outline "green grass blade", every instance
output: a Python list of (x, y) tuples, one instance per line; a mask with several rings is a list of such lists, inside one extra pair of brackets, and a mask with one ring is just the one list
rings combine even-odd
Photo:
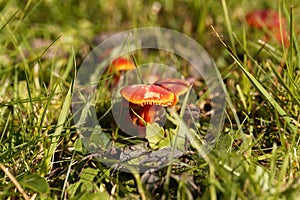
[(21, 10), (17, 10), (13, 15), (12, 13), (12, 16), (4, 23), (0, 29), (0, 32), (14, 19), (19, 12)]
[[(291, 95), (293, 101), (296, 102), (300, 107), (300, 100), (298, 96), (294, 96), (297, 94), (295, 94), (291, 91), (290, 87), (288, 87), (281, 76), (278, 72), (274, 65), (269, 65), (268, 63), (269, 68), (270, 68), (277, 78), (279, 82), (285, 89), (288, 93), (290, 95)], [(296, 84), (295, 82), (294, 84)]]
[(229, 16), (228, 11), (227, 5), (225, 0), (220, 1), (222, 2), (223, 11), (224, 13), (225, 21), (229, 35), (230, 39), (231, 45), (235, 51), (235, 42), (234, 40), (232, 28)]
[(293, 123), (292, 125), (292, 121), (296, 121), (293, 118), (289, 117), (282, 107), (277, 103), (274, 99), (263, 86), (250, 72), (246, 70), (242, 63), (231, 47), (221, 38), (217, 32), (213, 29), (213, 30), (220, 41), (223, 45), (228, 51), (230, 55), (238, 65), (240, 68), (253, 84), (268, 101), (279, 114), (282, 119), (284, 119), (284, 120), (289, 128), (290, 128), (292, 132), (297, 132), (298, 130), (297, 125), (296, 127)]
[(63, 105), (57, 122), (57, 127), (55, 131), (51, 136), (51, 142), (50, 146), (45, 155), (45, 162), (47, 167), (51, 168), (51, 160), (55, 152), (61, 134), (64, 128), (63, 126), (65, 122), (67, 119), (70, 109), (72, 99), (73, 83), (75, 82), (72, 82), (72, 83), (67, 94)]

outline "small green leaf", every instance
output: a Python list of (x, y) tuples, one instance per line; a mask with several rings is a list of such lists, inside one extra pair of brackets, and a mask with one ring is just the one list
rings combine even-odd
[(80, 187), (82, 184), (82, 182), (80, 181), (78, 181), (74, 183), (69, 185), (68, 190), (68, 194), (69, 192), (70, 197), (74, 197), (77, 191), (80, 191)]
[(146, 126), (146, 137), (148, 140), (150, 148), (155, 149), (161, 148), (165, 147), (170, 146), (170, 140), (169, 138), (164, 136), (164, 132), (163, 128), (158, 125), (157, 123), (153, 123)]
[(97, 190), (97, 185), (98, 184), (94, 183), (94, 180), (100, 170), (101, 169), (88, 168), (84, 168), (86, 169), (83, 169), (80, 176), (80, 180), (75, 183), (70, 185), (68, 189), (68, 191), (71, 197), (72, 197), (78, 193), (88, 191), (93, 191)]
[(87, 168), (83, 170), (80, 176), (80, 178), (85, 180), (92, 181), (93, 181), (93, 180), (97, 175), (99, 171), (99, 169)]
[(26, 175), (20, 180), (20, 184), (25, 188), (29, 188), (29, 189), (33, 190), (33, 191), (41, 194), (49, 192), (49, 186), (45, 178), (38, 176), (40, 175), (34, 174), (29, 174), (31, 175)]
[(111, 136), (107, 133), (104, 132), (101, 127), (97, 125), (92, 132), (90, 137), (89, 140), (90, 144), (94, 144), (96, 148), (106, 149), (107, 147), (111, 142)]
[(77, 138), (75, 142), (74, 141), (74, 145), (75, 151), (77, 151), (83, 153), (83, 150), (81, 138)]

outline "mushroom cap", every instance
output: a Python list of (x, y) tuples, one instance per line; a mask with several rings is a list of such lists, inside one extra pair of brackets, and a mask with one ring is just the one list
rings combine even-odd
[(262, 10), (256, 10), (247, 14), (246, 19), (248, 25), (252, 27), (255, 27), (259, 29), (263, 29), (264, 27), (268, 29), (276, 40), (281, 44), (282, 38), (285, 45), (288, 46), (290, 45), (288, 29), (288, 24), (285, 18), (280, 16), (278, 12), (274, 10), (270, 9), (266, 9)]
[(190, 84), (189, 82), (182, 79), (176, 78), (167, 78), (165, 79), (159, 80), (155, 82), (155, 85), (157, 85), (165, 89), (170, 91), (176, 95), (177, 97), (187, 92), (190, 86)]
[(287, 24), (284, 18), (280, 18), (280, 17), (277, 11), (269, 9), (265, 9), (263, 10), (256, 10), (247, 14), (246, 18), (247, 22), (250, 26), (255, 27), (261, 29), (264, 27), (266, 27), (269, 29), (276, 28), (280, 28), (280, 20), (282, 24), (283, 29), (284, 27), (285, 29)]
[(133, 85), (127, 86), (121, 89), (120, 93), (128, 102), (139, 105), (139, 106), (152, 105), (160, 105), (165, 107), (174, 105), (174, 102), (176, 102), (176, 95), (172, 92), (159, 86), (155, 85), (134, 84), (136, 85)]
[(122, 57), (120, 57), (116, 59), (112, 62), (112, 67), (110, 69), (111, 72), (113, 72), (126, 71), (131, 70), (135, 68), (135, 65), (129, 60)]

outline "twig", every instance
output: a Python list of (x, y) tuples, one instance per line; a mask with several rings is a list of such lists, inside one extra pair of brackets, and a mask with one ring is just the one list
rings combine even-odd
[(30, 199), (23, 189), (19, 183), (15, 178), (4, 165), (0, 163), (0, 167), (3, 171), (13, 183), (19, 191), (23, 196), (25, 200), (30, 200)]

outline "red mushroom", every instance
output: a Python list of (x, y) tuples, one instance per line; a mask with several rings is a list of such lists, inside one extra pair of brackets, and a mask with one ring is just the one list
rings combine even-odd
[(118, 58), (112, 62), (112, 65), (110, 69), (110, 72), (114, 72), (118, 73), (116, 72), (131, 70), (135, 68), (134, 64), (129, 60), (122, 57)]
[[(148, 85), (139, 84), (135, 85), (132, 85), (122, 88), (120, 92), (124, 99), (125, 99), (130, 103), (130, 107), (146, 122), (151, 124), (154, 120), (156, 111), (160, 109), (161, 107), (172, 106), (176, 100), (175, 94), (159, 86), (153, 85)], [(139, 120), (135, 117), (133, 117), (136, 114), (130, 112), (134, 120), (139, 122), (137, 123), (142, 126), (144, 125), (142, 120)]]
[(166, 89), (174, 93), (176, 97), (176, 99), (173, 104), (174, 106), (178, 101), (178, 97), (183, 94), (187, 92), (188, 88), (190, 87), (190, 83), (184, 80), (176, 78), (166, 78), (168, 79), (164, 79), (156, 81), (154, 84)]
[[(278, 42), (281, 44), (283, 38), (284, 45), (289, 46), (288, 29), (287, 23), (285, 19), (286, 18), (280, 18), (280, 17), (277, 11), (269, 9), (265, 9), (263, 10), (258, 10), (248, 13), (246, 17), (247, 22), (249, 26), (261, 29), (265, 28), (269, 30)], [(270, 35), (266, 35), (266, 39), (268, 39)], [(281, 23), (281, 27), (280, 29), (280, 25)], [(282, 34), (282, 40), (281, 36)]]
[(190, 85), (189, 83), (183, 80), (175, 78), (166, 79), (160, 80), (151, 85), (138, 84), (127, 86), (121, 89), (120, 93), (125, 100), (129, 102), (129, 107), (134, 111), (129, 111), (133, 122), (140, 126), (144, 126), (146, 122), (147, 123), (151, 124), (155, 121), (156, 113), (165, 107), (174, 106), (178, 101), (178, 97), (187, 91)]
[(135, 68), (134, 62), (133, 64), (130, 60), (120, 57), (115, 60), (114, 60), (109, 68), (109, 74), (113, 75), (114, 83), (112, 84), (115, 84), (120, 78), (122, 72), (131, 70)]

